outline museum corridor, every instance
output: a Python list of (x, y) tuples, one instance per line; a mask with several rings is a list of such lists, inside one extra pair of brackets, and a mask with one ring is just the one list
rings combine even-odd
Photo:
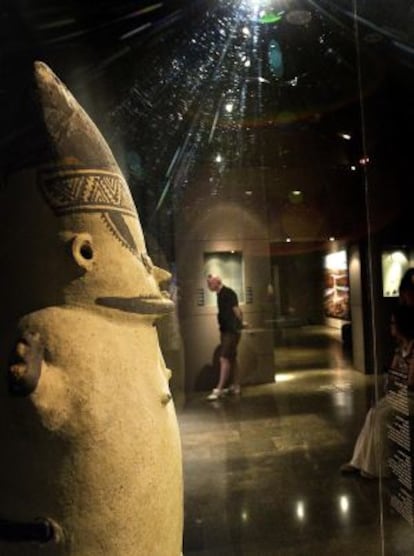
[(300, 343), (296, 331), (291, 331), (282, 348), (275, 350), (277, 373), (274, 384), (245, 387), (240, 398), (230, 397), (218, 402), (206, 402), (204, 393), (197, 393), (179, 413), (184, 455), (185, 505), (184, 556), (334, 556), (364, 555), (411, 556), (414, 537), (412, 528), (390, 509), (388, 481), (367, 480), (356, 476), (341, 476), (338, 467), (350, 457), (355, 439), (374, 394), (374, 377), (353, 370), (342, 353), (342, 347), (337, 338), (321, 335), (321, 327), (305, 327), (306, 336), (302, 334)]

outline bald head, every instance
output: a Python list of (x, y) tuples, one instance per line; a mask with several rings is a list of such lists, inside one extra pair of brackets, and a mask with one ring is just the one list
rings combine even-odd
[(222, 281), (220, 277), (218, 276), (214, 276), (210, 274), (207, 278), (207, 285), (210, 291), (217, 292), (221, 289), (222, 285)]

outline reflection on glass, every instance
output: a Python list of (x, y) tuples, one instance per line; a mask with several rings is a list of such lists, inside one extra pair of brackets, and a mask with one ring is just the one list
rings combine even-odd
[(301, 521), (303, 521), (305, 517), (305, 506), (303, 501), (298, 501), (296, 505), (296, 517)]
[(294, 375), (293, 374), (283, 373), (278, 373), (274, 375), (274, 381), (278, 383), (280, 383), (290, 381), (294, 379)]
[(348, 514), (350, 505), (349, 501), (349, 497), (345, 495), (341, 495), (339, 498), (339, 506), (342, 514)]
[(284, 66), (282, 52), (280, 46), (278, 42), (272, 39), (269, 44), (268, 51), (268, 60), (270, 72), (277, 78), (283, 77), (284, 71)]
[(347, 407), (349, 404), (349, 394), (346, 392), (341, 390), (337, 390), (334, 394), (334, 402), (337, 407)]

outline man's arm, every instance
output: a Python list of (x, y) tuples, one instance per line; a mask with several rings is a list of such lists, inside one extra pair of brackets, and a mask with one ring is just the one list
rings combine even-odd
[(241, 321), (243, 320), (243, 317), (242, 312), (239, 306), (237, 305), (235, 306), (233, 306), (233, 311), (237, 318)]

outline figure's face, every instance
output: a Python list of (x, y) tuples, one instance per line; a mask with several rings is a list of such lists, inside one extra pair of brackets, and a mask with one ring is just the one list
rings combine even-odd
[(174, 304), (160, 291), (159, 283), (168, 281), (169, 273), (154, 266), (147, 252), (143, 234), (136, 210), (122, 176), (98, 171), (82, 170), (68, 171), (62, 167), (47, 172), (46, 181), (43, 171), (27, 170), (15, 175), (1, 193), (0, 215), (2, 225), (10, 237), (0, 257), (4, 268), (3, 277), (8, 285), (2, 299), (3, 311), (5, 303), (18, 315), (52, 305), (70, 304), (107, 307), (133, 313), (154, 315), (170, 311)]
[(169, 276), (167, 272), (154, 266), (147, 252), (140, 224), (136, 217), (124, 215), (122, 221), (113, 221), (108, 213), (78, 215), (75, 229), (88, 231), (76, 234), (71, 240), (72, 257), (84, 272), (82, 277), (68, 286), (68, 291), (74, 302), (82, 302), (82, 298), (85, 303), (122, 310), (132, 313), (153, 314), (168, 312), (172, 307), (172, 302), (160, 291), (159, 283)]
[[(37, 138), (42, 148), (29, 154), (30, 164), (8, 176), (5, 186), (0, 189), (0, 223), (11, 239), (6, 251), (0, 252), (2, 267), (7, 267), (7, 279), (16, 292), (14, 299), (9, 302), (10, 310), (18, 314), (52, 305), (68, 304), (107, 307), (133, 313), (152, 315), (170, 310), (173, 304), (161, 293), (158, 284), (167, 277), (153, 265), (147, 253), (142, 230), (131, 193), (106, 141), (89, 117), (62, 83), (44, 64), (36, 63), (34, 69), (35, 84), (33, 93), (36, 100), (31, 107), (35, 132), (30, 128), (33, 139), (30, 144), (35, 145)], [(19, 281), (16, 285), (14, 275)]]
[(207, 281), (207, 285), (209, 290), (213, 292), (215, 292), (219, 291), (221, 283), (220, 282), (220, 281), (215, 278), (208, 278)]

